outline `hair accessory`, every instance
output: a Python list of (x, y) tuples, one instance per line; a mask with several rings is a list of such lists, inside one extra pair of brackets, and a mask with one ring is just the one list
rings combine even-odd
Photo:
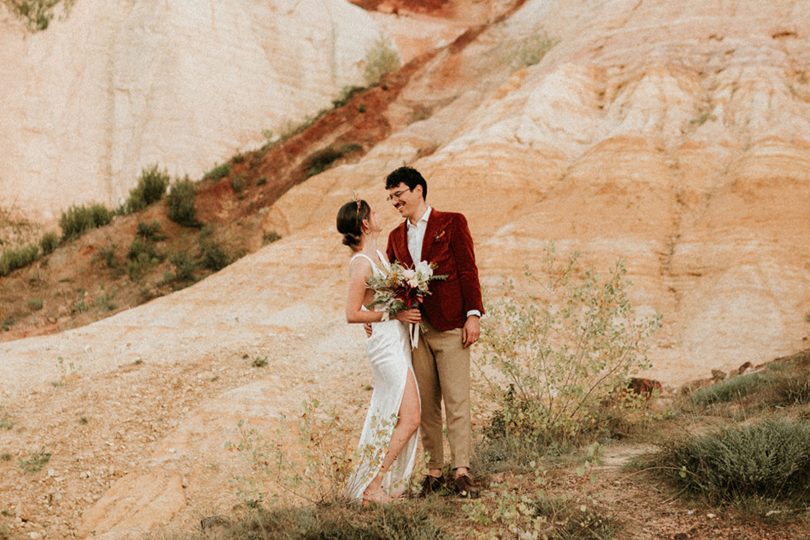
[(360, 212), (361, 208), (361, 201), (358, 196), (357, 192), (353, 190), (353, 199), (356, 204), (357, 208), (357, 212)]

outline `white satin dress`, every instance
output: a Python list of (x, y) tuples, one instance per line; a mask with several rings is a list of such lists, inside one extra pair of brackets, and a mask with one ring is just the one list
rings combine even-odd
[[(390, 320), (385, 322), (372, 323), (372, 335), (367, 340), (367, 352), (373, 375), (373, 390), (370, 404), (354, 459), (356, 464), (347, 486), (348, 496), (353, 499), (360, 499), (367, 486), (377, 475), (383, 462), (397, 419), (405, 388), (407, 375), (412, 369), (411, 348), (408, 333), (403, 323), (397, 320)], [(418, 429), (404, 447), (383, 478), (382, 488), (390, 496), (395, 497), (400, 495), (406, 490), (415, 464), (418, 436)], [(352, 261), (358, 257), (364, 257), (371, 263), (372, 271), (378, 274), (384, 273), (368, 255), (358, 253), (352, 257)], [(378, 252), (380, 263), (387, 266), (386, 259)]]

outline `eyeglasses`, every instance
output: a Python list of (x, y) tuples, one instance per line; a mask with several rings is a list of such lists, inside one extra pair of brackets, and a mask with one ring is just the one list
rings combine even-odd
[(408, 191), (411, 191), (411, 189), (406, 189), (398, 191), (397, 191), (391, 194), (386, 199), (390, 202), (400, 199), (403, 194)]

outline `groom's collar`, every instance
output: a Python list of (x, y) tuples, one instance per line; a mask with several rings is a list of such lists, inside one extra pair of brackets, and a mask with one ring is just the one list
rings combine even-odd
[(410, 228), (417, 226), (419, 222), (423, 222), (427, 223), (432, 209), (430, 206), (427, 206), (425, 211), (421, 217), (417, 221), (417, 223), (413, 224), (411, 223), (410, 219), (406, 219), (406, 226)]

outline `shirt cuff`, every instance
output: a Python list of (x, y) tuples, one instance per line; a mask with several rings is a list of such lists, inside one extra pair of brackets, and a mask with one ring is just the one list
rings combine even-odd
[(466, 315), (468, 316), (466, 317), (475, 316), (481, 318), (482, 315), (480, 311), (478, 310), (469, 310)]

